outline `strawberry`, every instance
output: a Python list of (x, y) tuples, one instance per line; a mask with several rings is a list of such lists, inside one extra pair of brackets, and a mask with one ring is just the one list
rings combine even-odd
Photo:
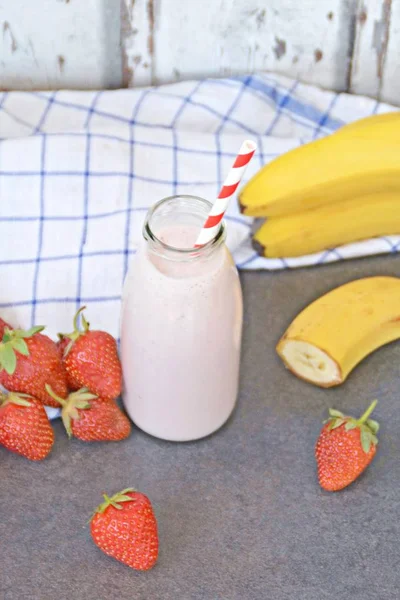
[(79, 330), (78, 323), (79, 314), (87, 307), (82, 307), (76, 314), (73, 321), (74, 331), (69, 334), (59, 334), (60, 339), (59, 347), (67, 373), (68, 383), (71, 390), (77, 390), (84, 387), (103, 399), (115, 399), (121, 394), (122, 378), (122, 370), (118, 355), (116, 340), (106, 332), (89, 329), (89, 324), (82, 314), (83, 331)]
[(8, 328), (10, 331), (12, 328), (12, 327), (2, 319), (0, 317), (0, 339), (4, 338), (3, 337), (5, 328)]
[(0, 395), (0, 444), (6, 448), (31, 460), (43, 460), (50, 452), (54, 442), (54, 433), (42, 403), (38, 400), (25, 394), (11, 393), (7, 395), (3, 394)]
[(45, 404), (51, 406), (59, 406), (46, 391), (45, 385), (49, 384), (58, 395), (65, 398), (68, 392), (65, 369), (60, 358), (57, 346), (49, 337), (40, 333), (45, 327), (34, 327), (27, 331), (5, 327), (0, 345), (0, 382), (7, 390), (30, 394)]
[(366, 468), (374, 458), (378, 441), (376, 435), (380, 426), (377, 422), (369, 418), (377, 403), (376, 399), (358, 420), (333, 409), (329, 409), (330, 418), (326, 421), (317, 441), (315, 449), (319, 482), (322, 488), (328, 491), (338, 491), (352, 483)]
[(158, 543), (157, 522), (150, 501), (144, 494), (137, 492), (132, 488), (128, 488), (110, 497), (104, 494), (104, 503), (98, 506), (91, 520), (90, 528), (93, 541), (103, 552), (134, 569), (147, 570), (153, 567), (157, 560), (158, 554)]
[[(67, 353), (67, 349), (71, 341), (68, 337), (62, 337), (57, 344), (59, 351), (60, 359), (65, 367), (64, 359), (64, 355)], [(67, 383), (69, 390), (78, 390), (82, 387), (79, 383), (74, 377), (72, 373), (70, 373), (65, 369), (67, 379)]]
[(119, 441), (126, 438), (130, 435), (131, 429), (130, 421), (113, 400), (107, 400), (103, 398), (98, 398), (86, 388), (70, 394), (66, 400), (60, 398), (55, 395), (48, 385), (47, 390), (58, 403), (62, 405), (61, 417), (69, 437), (74, 436), (84, 441)]

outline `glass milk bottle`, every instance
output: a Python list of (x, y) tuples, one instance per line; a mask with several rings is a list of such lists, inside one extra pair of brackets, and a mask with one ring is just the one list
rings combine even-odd
[(240, 283), (236, 267), (225, 244), (226, 232), (223, 223), (213, 239), (201, 248), (193, 249), (197, 236), (212, 206), (204, 199), (188, 195), (165, 198), (149, 210), (144, 227), (142, 244), (133, 260), (124, 286), (121, 327), (121, 351), (124, 380), (123, 400), (126, 410), (135, 424), (147, 433), (166, 440), (177, 441), (194, 440), (209, 435), (221, 427), (231, 414), (237, 399), (243, 309)]

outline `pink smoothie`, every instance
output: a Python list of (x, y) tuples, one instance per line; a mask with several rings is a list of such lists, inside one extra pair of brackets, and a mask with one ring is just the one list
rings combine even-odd
[[(233, 410), (237, 398), (242, 322), (242, 295), (237, 271), (229, 252), (224, 244), (214, 250), (210, 256), (195, 260), (175, 261), (153, 253), (145, 241), (134, 259), (125, 285), (122, 310), (121, 349), (124, 378), (124, 404), (129, 415), (140, 428), (153, 435), (167, 440), (186, 441), (203, 437), (218, 429), (227, 419)], [(179, 248), (192, 248), (198, 234), (198, 227), (175, 225), (161, 230), (157, 237), (166, 244)]]

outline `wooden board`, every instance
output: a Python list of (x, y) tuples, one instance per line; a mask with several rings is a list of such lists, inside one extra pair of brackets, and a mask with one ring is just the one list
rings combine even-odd
[(117, 87), (121, 85), (122, 77), (120, 46), (120, 13), (118, 0), (16, 0), (10, 0), (0, 3), (0, 89), (17, 89), (98, 88)]
[(0, 3), (0, 89), (106, 88), (124, 86), (141, 86), (207, 76), (219, 77), (265, 70), (275, 71), (328, 88), (368, 95), (400, 105), (400, 0), (249, 0), (34, 0), (13, 0)]
[(392, 0), (359, 0), (356, 15), (356, 31), (350, 78), (350, 92), (372, 96), (378, 98), (382, 98), (383, 87), (388, 49), (392, 4)]
[(380, 96), (382, 100), (399, 105), (400, 103), (400, 1), (392, 0), (387, 45)]
[(154, 18), (153, 12), (154, 8), (152, 0), (122, 0), (121, 5), (122, 46), (123, 68), (123, 84), (129, 87), (150, 85), (152, 81)]
[[(137, 39), (132, 43), (132, 34), (128, 33), (128, 41), (125, 45), (126, 62), (133, 71), (128, 81), (129, 85), (153, 82), (168, 82), (183, 79), (211, 76), (218, 77), (264, 70), (273, 70), (330, 88), (346, 89), (352, 38), (352, 19), (355, 2), (346, 0), (303, 0), (300, 7), (298, 0), (282, 0), (278, 2), (261, 2), (257, 0), (190, 0), (186, 2), (179, 0), (136, 0), (130, 13), (132, 17), (132, 28)], [(150, 62), (151, 74), (143, 76), (142, 64)]]

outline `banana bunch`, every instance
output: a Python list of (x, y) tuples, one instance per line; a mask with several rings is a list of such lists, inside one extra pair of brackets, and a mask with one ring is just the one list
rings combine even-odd
[(376, 276), (353, 281), (337, 288), (313, 302), (297, 316), (282, 337), (277, 346), (277, 352), (287, 367), (297, 376), (320, 387), (331, 387), (341, 384), (357, 364), (366, 356), (383, 345), (400, 338), (400, 278), (381, 276)]
[(299, 147), (279, 157), (261, 169), (242, 190), (239, 201), (241, 210), (245, 215), (268, 218), (253, 237), (254, 246), (261, 255), (272, 258), (300, 256), (348, 243), (383, 235), (400, 234), (400, 111), (368, 117), (345, 126), (331, 135)]

